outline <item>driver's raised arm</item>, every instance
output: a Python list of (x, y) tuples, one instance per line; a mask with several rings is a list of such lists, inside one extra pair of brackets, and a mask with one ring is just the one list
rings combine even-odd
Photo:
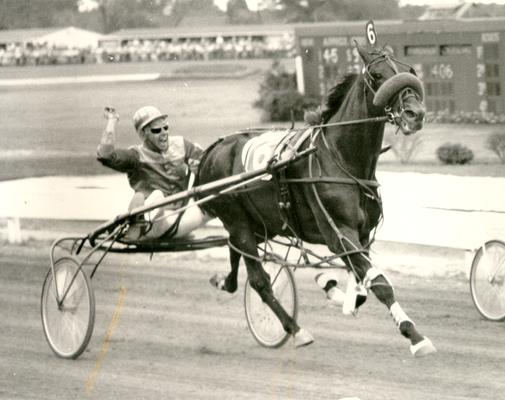
[(138, 155), (135, 151), (128, 149), (115, 149), (116, 133), (116, 127), (119, 120), (119, 115), (113, 107), (105, 107), (104, 112), (104, 117), (106, 120), (106, 126), (97, 149), (97, 158), (99, 162), (108, 167), (121, 172), (126, 172), (135, 168), (138, 162)]

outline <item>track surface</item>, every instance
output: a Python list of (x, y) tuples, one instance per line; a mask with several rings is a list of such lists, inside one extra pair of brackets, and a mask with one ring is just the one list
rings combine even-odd
[[(246, 327), (242, 301), (244, 276), (240, 277), (241, 286), (237, 295), (230, 297), (211, 288), (207, 280), (213, 273), (227, 270), (227, 262), (210, 252), (157, 255), (150, 262), (148, 255), (110, 255), (93, 281), (97, 306), (95, 331), (87, 349), (77, 361), (62, 360), (54, 356), (45, 341), (39, 315), (41, 286), (48, 266), (48, 245), (33, 243), (22, 247), (4, 246), (0, 254), (0, 310), (2, 321), (0, 328), (0, 398), (41, 399), (95, 398), (106, 399), (333, 399), (355, 396), (361, 399), (502, 399), (505, 392), (505, 323), (484, 322), (473, 306), (465, 278), (421, 278), (391, 273), (398, 299), (423, 333), (430, 337), (439, 350), (435, 356), (415, 360), (409, 353), (407, 343), (399, 334), (384, 307), (371, 296), (356, 319), (344, 317), (338, 309), (329, 307), (312, 279), (315, 271), (300, 271), (296, 273), (301, 305), (299, 323), (315, 335), (315, 344), (295, 351), (291, 341), (279, 350), (265, 349), (256, 344)], [(126, 289), (125, 301), (107, 353), (102, 353), (107, 331), (118, 300), (121, 286)]]

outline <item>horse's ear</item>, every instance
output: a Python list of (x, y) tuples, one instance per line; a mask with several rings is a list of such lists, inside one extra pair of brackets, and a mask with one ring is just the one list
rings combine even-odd
[(364, 48), (356, 44), (356, 47), (360, 56), (363, 61), (365, 65), (369, 64), (370, 60), (370, 55), (368, 51)]
[(317, 109), (313, 110), (306, 110), (304, 113), (304, 122), (309, 126), (313, 126), (318, 125), (322, 123), (322, 114), (323, 112), (320, 106)]

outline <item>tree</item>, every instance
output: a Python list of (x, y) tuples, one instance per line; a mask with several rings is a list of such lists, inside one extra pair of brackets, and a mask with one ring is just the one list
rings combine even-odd
[(282, 9), (285, 14), (285, 18), (286, 22), (305, 22), (322, 21), (345, 20), (388, 19), (399, 18), (399, 0), (367, 0), (366, 2), (353, 0), (266, 0), (265, 3), (269, 8)]
[(314, 16), (318, 8), (324, 5), (328, 0), (274, 0), (274, 7), (278, 9), (282, 9), (285, 13), (285, 17), (287, 22), (306, 22), (315, 20)]
[(77, 13), (77, 6), (75, 0), (39, 0), (35, 1), (27, 0), (0, 0), (0, 29), (14, 29), (31, 28), (35, 27), (42, 28), (56, 26), (57, 21), (59, 21), (59, 16), (63, 13)]
[(163, 1), (143, 0), (93, 0), (96, 4), (96, 9), (89, 12), (97, 14), (100, 18), (101, 24), (101, 32), (108, 33), (123, 28), (147, 27), (156, 26), (155, 20), (152, 16), (161, 16), (165, 5)]
[(346, 16), (348, 20), (389, 19), (397, 19), (400, 15), (398, 0), (369, 0), (365, 2), (358, 2), (351, 0), (345, 0), (344, 3), (347, 11)]
[(34, 28), (72, 25), (106, 33), (125, 28), (168, 26), (177, 26), (190, 15), (203, 17), (216, 16), (224, 16), (223, 12), (214, 4), (213, 0), (0, 0), (0, 29)]
[(230, 0), (227, 4), (226, 15), (227, 13), (228, 23), (233, 24), (246, 24), (258, 22), (257, 14), (250, 11), (246, 2), (246, 0)]
[(180, 25), (188, 16), (197, 17), (205, 17), (223, 15), (222, 11), (214, 4), (213, 0), (168, 0), (164, 7), (163, 13), (165, 17), (162, 24), (175, 27)]

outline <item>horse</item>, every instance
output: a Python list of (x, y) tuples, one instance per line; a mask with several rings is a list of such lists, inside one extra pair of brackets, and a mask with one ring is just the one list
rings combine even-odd
[[(269, 277), (258, 260), (257, 244), (276, 236), (296, 236), (305, 242), (326, 245), (331, 252), (338, 254), (352, 276), (369, 290), (387, 307), (401, 334), (410, 341), (410, 350), (414, 356), (423, 356), (437, 351), (431, 341), (420, 333), (411, 319), (396, 300), (391, 282), (384, 273), (371, 263), (369, 249), (382, 216), (382, 209), (376, 176), (376, 167), (381, 150), (386, 122), (394, 124), (405, 135), (410, 135), (422, 129), (425, 115), (424, 92), (422, 83), (411, 66), (399, 60), (387, 49), (356, 45), (364, 66), (362, 73), (350, 73), (328, 93), (324, 109), (320, 113), (319, 125), (313, 126), (313, 132), (300, 148), (316, 147), (315, 152), (306, 158), (295, 161), (285, 169), (285, 182), (290, 192), (290, 224), (286, 224), (286, 212), (279, 207), (278, 184), (276, 179), (263, 183), (246, 192), (220, 196), (202, 206), (206, 212), (219, 218), (229, 234), (229, 251), (231, 272), (214, 285), (230, 293), (237, 291), (237, 275), (240, 257), (244, 258), (250, 285), (280, 320), (285, 331), (293, 336), (296, 348), (307, 345), (314, 341), (309, 331), (299, 326), (274, 297)], [(197, 176), (198, 185), (243, 172), (241, 153), (246, 141), (266, 131), (260, 128), (240, 131), (220, 139), (209, 147), (201, 160)]]

